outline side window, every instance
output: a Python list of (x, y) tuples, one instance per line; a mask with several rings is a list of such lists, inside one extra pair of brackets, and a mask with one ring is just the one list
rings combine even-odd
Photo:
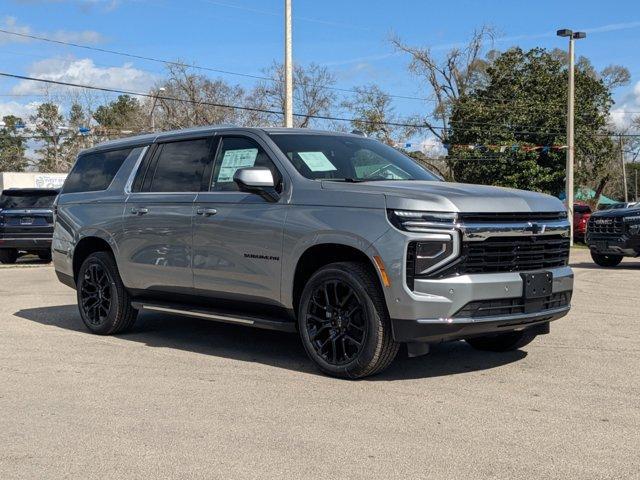
[(210, 159), (210, 138), (172, 142), (160, 145), (154, 171), (150, 183), (148, 191), (153, 192), (197, 192), (201, 190), (203, 173)]
[(224, 137), (220, 142), (214, 165), (210, 189), (212, 191), (237, 191), (238, 187), (233, 180), (234, 174), (239, 168), (256, 167), (260, 166), (269, 168), (272, 172), (277, 190), (281, 190), (281, 177), (280, 173), (261, 146), (253, 140), (245, 137)]
[(130, 155), (139, 155), (142, 148), (128, 148), (126, 149), (92, 153), (80, 155), (68, 176), (63, 186), (62, 193), (70, 193), (100, 191), (108, 188), (116, 174), (126, 159)]

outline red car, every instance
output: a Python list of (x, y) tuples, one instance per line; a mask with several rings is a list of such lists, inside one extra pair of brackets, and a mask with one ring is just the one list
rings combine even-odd
[(573, 233), (574, 241), (584, 242), (587, 226), (588, 221), (592, 213), (590, 206), (584, 203), (574, 203), (573, 224)]

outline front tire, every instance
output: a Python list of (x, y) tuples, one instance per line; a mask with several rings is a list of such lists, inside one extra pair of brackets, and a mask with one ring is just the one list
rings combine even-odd
[(470, 338), (466, 339), (466, 342), (474, 348), (481, 351), (502, 352), (510, 351), (520, 349), (533, 341), (537, 335), (526, 331), (521, 331), (517, 332), (511, 332), (494, 335)]
[(96, 252), (89, 255), (82, 264), (79, 271), (76, 290), (80, 314), (84, 323), (91, 332), (102, 335), (109, 335), (123, 332), (132, 328), (137, 316), (137, 311), (131, 305), (130, 297), (123, 284), (119, 275), (116, 263), (112, 255), (106, 252)]
[(354, 262), (340, 262), (327, 265), (314, 273), (303, 290), (298, 311), (298, 323), (301, 339), (307, 354), (323, 372), (335, 377), (356, 379), (376, 374), (387, 368), (397, 355), (399, 344), (393, 340), (390, 322), (381, 288), (375, 275), (365, 264)]
[(16, 263), (18, 256), (18, 251), (14, 249), (0, 249), (0, 263), (7, 264), (12, 264)]
[(614, 267), (621, 263), (623, 256), (621, 255), (609, 255), (601, 254), (597, 253), (592, 250), (590, 253), (593, 260), (597, 265), (604, 267)]

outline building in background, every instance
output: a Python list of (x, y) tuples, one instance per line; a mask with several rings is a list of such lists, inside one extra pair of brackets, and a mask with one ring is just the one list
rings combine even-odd
[(67, 175), (66, 173), (50, 173), (28, 172), (0, 172), (0, 190), (11, 188), (61, 188)]

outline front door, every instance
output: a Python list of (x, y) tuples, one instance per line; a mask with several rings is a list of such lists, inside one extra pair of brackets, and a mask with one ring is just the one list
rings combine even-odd
[(272, 169), (278, 190), (283, 191), (283, 176), (258, 140), (247, 136), (224, 136), (219, 141), (209, 188), (197, 196), (195, 207), (193, 246), (193, 265), (195, 289), (198, 294), (223, 299), (276, 303), (280, 300), (281, 261), (283, 244), (283, 230), (287, 205), (283, 198), (273, 203), (256, 194), (241, 192), (233, 181), (233, 175), (238, 168), (257, 166), (263, 166)]
[[(189, 294), (193, 293), (192, 256), (192, 227), (195, 199), (203, 184), (204, 172), (208, 169), (211, 159), (211, 137), (162, 143), (158, 145), (144, 172), (138, 173), (144, 176), (138, 191), (129, 194), (124, 211), (124, 230), (120, 247), (121, 265), (124, 265), (122, 275), (125, 285), (148, 297), (167, 292)], [(164, 296), (165, 300), (170, 301), (175, 299)]]

